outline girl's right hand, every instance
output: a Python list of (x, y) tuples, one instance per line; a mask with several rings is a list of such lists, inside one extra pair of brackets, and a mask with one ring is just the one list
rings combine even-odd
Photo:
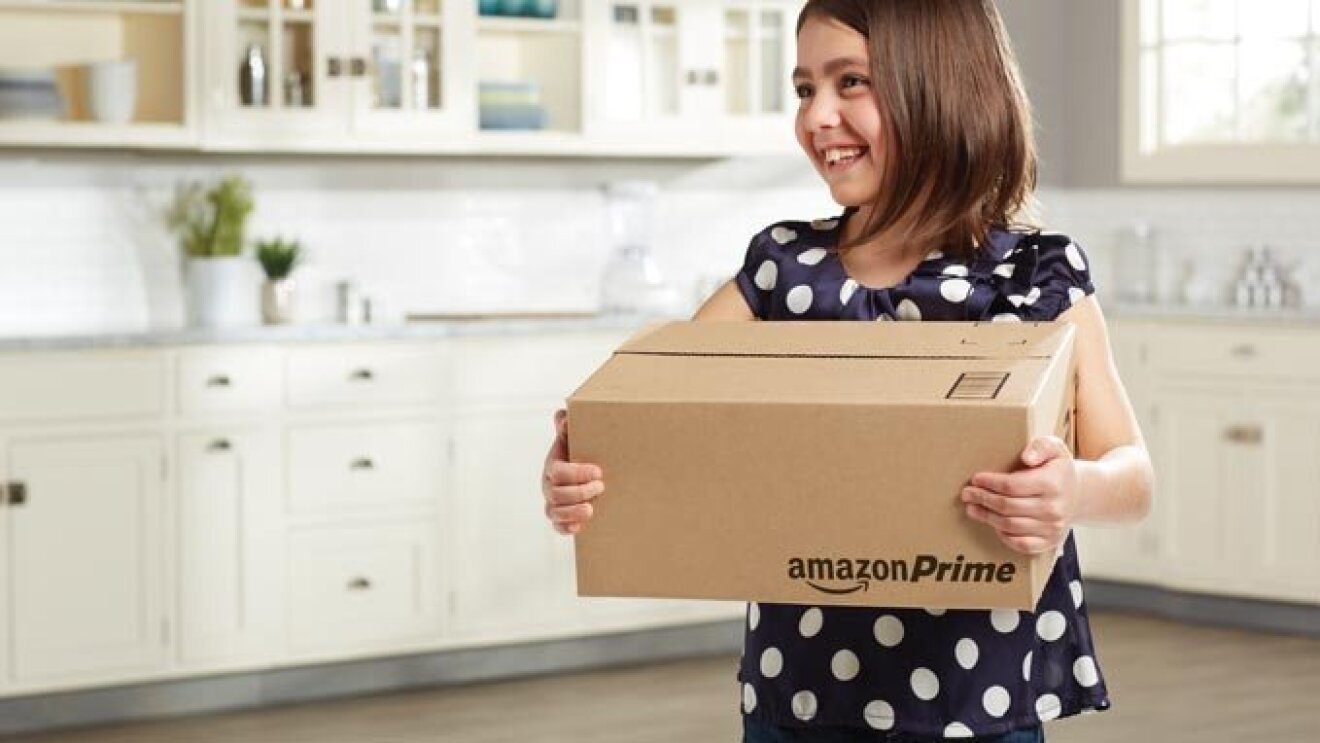
[(594, 464), (573, 463), (568, 461), (567, 412), (562, 409), (555, 412), (554, 419), (556, 437), (546, 457), (542, 481), (542, 490), (545, 501), (545, 512), (553, 527), (561, 534), (577, 534), (593, 515), (592, 500), (605, 491), (600, 468)]

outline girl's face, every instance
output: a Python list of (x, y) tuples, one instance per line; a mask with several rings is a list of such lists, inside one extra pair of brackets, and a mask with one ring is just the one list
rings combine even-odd
[(834, 200), (841, 205), (864, 207), (874, 202), (878, 195), (884, 158), (881, 115), (871, 85), (867, 41), (862, 35), (835, 20), (816, 16), (806, 21), (797, 37), (797, 66), (793, 74), (793, 81), (800, 103), (795, 125), (798, 142), (829, 187)]

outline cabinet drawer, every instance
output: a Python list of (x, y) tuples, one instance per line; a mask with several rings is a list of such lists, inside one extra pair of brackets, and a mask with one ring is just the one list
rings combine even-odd
[(453, 345), (455, 398), (464, 404), (556, 399), (563, 400), (575, 390), (631, 335), (627, 332), (607, 333), (563, 333), (531, 338), (518, 336), (462, 339)]
[(428, 526), (408, 524), (319, 530), (291, 533), (288, 543), (288, 623), (290, 646), (295, 649), (334, 649), (346, 651), (437, 634), (440, 614), (436, 605), (436, 536)]
[(0, 420), (11, 422), (17, 420), (81, 420), (134, 416), (156, 416), (163, 413), (166, 387), (165, 356), (159, 353), (68, 352), (35, 354), (17, 353), (0, 356)]
[(446, 386), (443, 352), (437, 347), (401, 347), (386, 345), (346, 345), (291, 349), (288, 354), (286, 372), (287, 397), (292, 407), (311, 408), (322, 406), (351, 406), (381, 404), (425, 404), (440, 400)]
[(442, 493), (447, 444), (441, 425), (430, 420), (390, 423), (369, 423), (339, 426), (301, 426), (292, 428), (288, 435), (290, 507), (293, 512), (306, 514), (334, 510), (376, 508), (385, 505), (435, 505)]
[(281, 403), (280, 373), (281, 367), (278, 350), (266, 348), (230, 348), (221, 350), (187, 350), (180, 353), (178, 368), (178, 399), (180, 412), (187, 414), (264, 411), (274, 411)]
[(1243, 327), (1230, 328), (1178, 327), (1164, 329), (1152, 335), (1148, 348), (1148, 358), (1153, 369), (1193, 375), (1217, 375), (1312, 379), (1320, 383), (1320, 346), (1305, 332)]

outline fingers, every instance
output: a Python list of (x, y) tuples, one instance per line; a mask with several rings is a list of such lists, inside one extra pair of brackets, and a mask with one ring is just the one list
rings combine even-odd
[(986, 491), (1012, 497), (1029, 497), (1042, 495), (1047, 492), (1047, 480), (1037, 470), (1026, 470), (1012, 473), (999, 473), (989, 472), (977, 473), (971, 480), (971, 485)]
[(571, 506), (577, 504), (589, 502), (604, 492), (604, 483), (598, 479), (579, 485), (561, 485), (553, 486), (547, 490), (546, 495), (547, 503), (552, 506)]
[(1021, 455), (1021, 460), (1026, 467), (1037, 467), (1051, 460), (1072, 455), (1066, 444), (1056, 436), (1044, 436), (1037, 438), (1030, 442)]

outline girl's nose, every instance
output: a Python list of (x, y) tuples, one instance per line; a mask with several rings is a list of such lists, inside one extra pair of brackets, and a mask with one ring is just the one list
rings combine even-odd
[(809, 132), (839, 126), (840, 118), (837, 102), (831, 96), (817, 92), (804, 103), (803, 121), (805, 127)]

